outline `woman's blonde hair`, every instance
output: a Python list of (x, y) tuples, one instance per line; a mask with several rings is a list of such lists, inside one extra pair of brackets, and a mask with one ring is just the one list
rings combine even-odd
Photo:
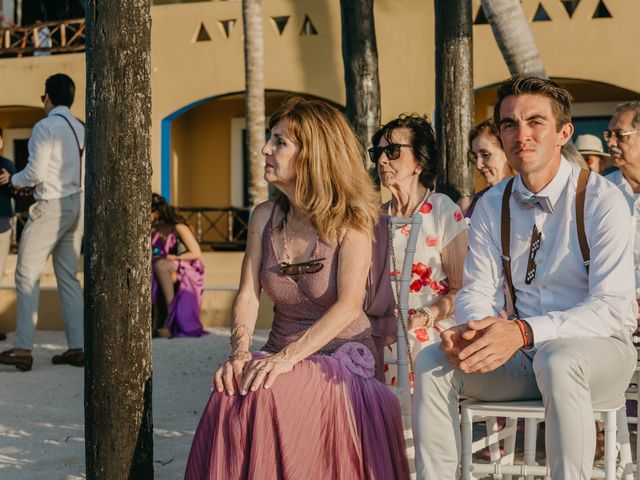
[[(346, 118), (336, 108), (321, 100), (294, 97), (285, 101), (269, 120), (270, 130), (281, 120), (288, 120), (288, 137), (300, 147), (296, 162), (296, 175), (295, 200), (303, 212), (312, 222), (323, 240), (336, 241), (342, 228), (349, 227), (365, 232), (371, 236), (380, 214), (379, 196), (364, 166), (365, 154), (363, 149)], [(280, 203), (285, 213), (289, 210), (289, 201), (282, 195)]]

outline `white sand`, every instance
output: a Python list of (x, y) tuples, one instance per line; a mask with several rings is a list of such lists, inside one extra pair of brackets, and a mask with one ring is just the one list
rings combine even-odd
[[(85, 478), (84, 452), (83, 369), (69, 366), (53, 366), (50, 357), (67, 349), (63, 332), (37, 331), (34, 349), (34, 366), (31, 372), (21, 372), (13, 367), (0, 365), (0, 478), (4, 480), (73, 480)], [(229, 353), (228, 328), (212, 328), (208, 336), (195, 339), (153, 339), (153, 370), (154, 463), (155, 479), (173, 480), (182, 478), (193, 434), (210, 393), (210, 377), (216, 367)], [(266, 341), (266, 331), (256, 334), (256, 347)], [(12, 347), (12, 334), (8, 340), (0, 343), (1, 350)]]

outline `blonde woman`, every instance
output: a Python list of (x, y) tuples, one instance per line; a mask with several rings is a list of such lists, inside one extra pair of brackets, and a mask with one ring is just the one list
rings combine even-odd
[[(228, 361), (218, 368), (212, 380), (213, 392), (196, 431), (186, 471), (186, 479), (219, 478), (242, 479), (317, 478), (409, 478), (398, 400), (374, 375), (374, 359), (369, 320), (363, 308), (372, 249), (373, 228), (379, 217), (378, 197), (363, 165), (363, 152), (345, 118), (337, 110), (324, 102), (297, 98), (287, 101), (270, 119), (271, 136), (264, 147), (265, 179), (281, 192), (280, 199), (258, 205), (252, 217), (239, 291), (234, 303), (231, 336), (232, 351)], [(250, 351), (261, 289), (275, 302), (273, 325), (266, 345), (256, 354)]]

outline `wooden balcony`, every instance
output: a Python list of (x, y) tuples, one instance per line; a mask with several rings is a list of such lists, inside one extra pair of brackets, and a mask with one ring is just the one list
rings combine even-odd
[(80, 52), (85, 50), (85, 19), (73, 19), (63, 21), (45, 22), (32, 25), (6, 28), (0, 29), (0, 57), (16, 57), (65, 53)]

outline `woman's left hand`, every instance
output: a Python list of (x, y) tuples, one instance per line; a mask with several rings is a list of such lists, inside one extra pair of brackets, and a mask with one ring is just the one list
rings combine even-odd
[(268, 389), (279, 375), (291, 371), (293, 367), (292, 363), (284, 358), (280, 354), (276, 354), (262, 359), (257, 359), (250, 362), (245, 369), (240, 394), (245, 395), (250, 391), (256, 391), (263, 383), (265, 389)]

